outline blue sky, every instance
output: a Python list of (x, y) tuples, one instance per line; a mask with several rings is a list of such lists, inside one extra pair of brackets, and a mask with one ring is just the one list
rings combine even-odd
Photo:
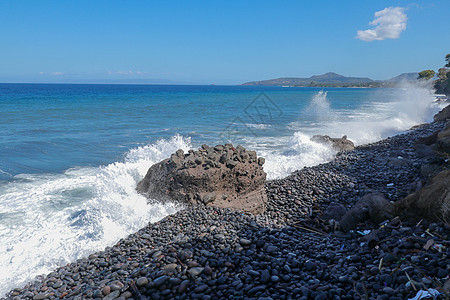
[[(307, 77), (331, 71), (348, 76), (365, 76), (375, 79), (386, 79), (404, 72), (420, 71), (424, 69), (437, 69), (443, 65), (445, 54), (450, 53), (450, 37), (448, 33), (450, 26), (450, 0), (398, 1), (334, 1), (128, 1), (0, 0), (0, 82), (162, 82), (168, 80), (191, 83), (237, 84), (248, 81), (284, 77)], [(384, 10), (378, 24), (368, 24), (376, 18), (374, 14)]]

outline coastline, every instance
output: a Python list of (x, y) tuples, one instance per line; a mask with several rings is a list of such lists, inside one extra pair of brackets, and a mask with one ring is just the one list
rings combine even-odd
[[(401, 227), (383, 228), (386, 237), (394, 234), (398, 239), (381, 243), (377, 249), (370, 247), (364, 236), (357, 233), (327, 232), (329, 226), (317, 217), (331, 203), (339, 203), (349, 208), (363, 195), (369, 192), (381, 192), (390, 202), (406, 197), (414, 180), (420, 177), (421, 158), (413, 147), (418, 138), (427, 136), (444, 127), (445, 122), (434, 122), (378, 142), (357, 147), (353, 152), (340, 153), (331, 162), (296, 171), (283, 179), (268, 181), (265, 186), (269, 197), (268, 209), (263, 215), (255, 216), (232, 210), (193, 206), (145, 227), (102, 251), (56, 270), (36, 282), (10, 292), (8, 297), (12, 299), (94, 298), (127, 298), (182, 299), (187, 298), (216, 299), (232, 297), (263, 297), (286, 298), (290, 296), (321, 299), (336, 297), (352, 299), (373, 291), (373, 296), (396, 297), (415, 296), (414, 289), (406, 286), (408, 273), (414, 282), (431, 288), (435, 282), (427, 283), (422, 278), (446, 278), (445, 264), (440, 263), (445, 252), (411, 254), (415, 246), (408, 239), (414, 231), (426, 230), (427, 223), (413, 227), (404, 222)], [(435, 263), (432, 270), (422, 265), (421, 261), (425, 256)], [(450, 229), (443, 224), (434, 224), (434, 231), (444, 233)], [(421, 267), (408, 268), (416, 263)], [(386, 285), (375, 286), (378, 281)]]

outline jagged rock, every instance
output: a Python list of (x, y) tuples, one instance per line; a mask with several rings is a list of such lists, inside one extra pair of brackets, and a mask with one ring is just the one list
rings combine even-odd
[(434, 176), (422, 189), (395, 203), (395, 206), (398, 214), (414, 219), (421, 218), (426, 218), (430, 220), (443, 221), (443, 220), (447, 222), (450, 220), (450, 170), (447, 169)]
[(351, 151), (355, 148), (354, 143), (350, 140), (348, 140), (346, 135), (345, 135), (341, 138), (331, 138), (330, 136), (326, 135), (315, 135), (311, 138), (311, 142), (312, 141), (319, 143), (330, 145), (336, 150), (341, 152), (344, 151)]
[(376, 224), (393, 217), (395, 212), (392, 204), (380, 194), (374, 193), (364, 195), (341, 219), (340, 222), (341, 227), (346, 231), (356, 228), (359, 224), (369, 220)]
[(266, 206), (267, 198), (264, 186), (266, 175), (262, 167), (265, 158), (256, 157), (256, 152), (247, 150), (241, 146), (234, 148), (231, 144), (212, 146), (202, 145), (198, 151), (189, 151), (186, 155), (181, 149), (171, 155), (171, 157), (151, 167), (142, 181), (138, 183), (137, 191), (145, 195), (149, 198), (161, 200), (174, 200), (194, 204), (202, 203), (209, 206), (215, 206), (223, 208), (236, 208), (255, 214), (263, 212)]
[(437, 134), (437, 139), (436, 143), (433, 147), (433, 149), (437, 151), (442, 153), (442, 152), (447, 156), (449, 156), (450, 150), (450, 121), (446, 123), (446, 128), (441, 131)]
[(434, 121), (444, 121), (450, 119), (450, 105), (448, 105), (439, 112), (433, 117)]

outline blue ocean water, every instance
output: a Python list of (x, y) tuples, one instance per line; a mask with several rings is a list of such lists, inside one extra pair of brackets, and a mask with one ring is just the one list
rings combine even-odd
[(0, 283), (0, 294), (58, 266), (102, 249), (144, 226), (178, 210), (178, 204), (148, 204), (145, 198), (135, 193), (135, 187), (151, 165), (167, 157), (179, 148), (186, 150), (205, 144), (216, 144), (230, 142), (251, 148), (266, 158), (265, 169), (269, 178), (280, 178), (297, 169), (321, 163), (331, 159), (335, 153), (326, 147), (308, 140), (313, 134), (344, 135), (359, 144), (375, 141), (405, 130), (417, 124), (429, 121), (439, 108), (434, 104), (431, 91), (423, 87), (406, 86), (396, 89), (308, 88), (281, 87), (112, 85), (0, 84), (0, 241)]

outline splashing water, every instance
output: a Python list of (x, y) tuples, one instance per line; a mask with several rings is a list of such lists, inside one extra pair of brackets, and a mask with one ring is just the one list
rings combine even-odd
[(138, 181), (143, 178), (151, 165), (165, 158), (180, 148), (186, 151), (191, 148), (190, 139), (176, 136), (169, 140), (160, 140), (154, 144), (130, 150), (126, 155), (123, 162), (116, 162), (106, 166), (96, 167), (81, 167), (68, 170), (62, 174), (19, 175), (11, 182), (0, 188), (0, 235), (2, 242), (0, 246), (0, 264), (2, 268), (0, 275), (0, 295), (14, 287), (25, 283), (38, 275), (47, 273), (59, 266), (88, 255), (115, 243), (118, 239), (134, 232), (143, 227), (149, 222), (154, 222), (181, 209), (178, 205), (171, 203), (160, 204), (156, 203), (148, 204), (147, 199), (136, 192), (135, 188)]
[[(432, 116), (444, 106), (434, 103), (433, 91), (427, 83), (412, 83), (404, 82), (399, 89), (392, 89), (392, 93), (389, 98), (382, 102), (371, 102), (354, 111), (350, 115), (344, 110), (338, 110), (332, 109), (330, 101), (326, 92), (322, 91), (317, 92), (301, 114), (303, 120), (290, 125), (297, 130), (287, 142), (273, 150), (259, 150), (258, 154), (266, 158), (264, 169), (267, 173), (268, 179), (276, 179), (284, 177), (297, 170), (307, 166), (311, 166), (326, 162), (332, 159), (336, 152), (325, 145), (313, 142), (309, 139), (315, 134), (328, 135), (334, 137), (341, 137), (345, 135), (357, 145), (378, 141), (389, 136), (403, 132), (418, 124), (432, 121)], [(307, 126), (313, 122), (318, 122), (313, 126)], [(310, 117), (305, 121), (306, 116)]]
[(320, 120), (318, 121), (325, 121), (330, 119), (328, 118), (333, 118), (334, 116), (333, 112), (331, 108), (331, 105), (327, 98), (327, 94), (329, 94), (325, 91), (320, 91), (314, 95), (309, 104), (305, 109), (303, 113), (303, 114), (313, 118), (316, 118)]
[(323, 144), (317, 143), (310, 140), (310, 136), (304, 134), (300, 132), (296, 132), (290, 139), (287, 146), (282, 148), (286, 150), (278, 151), (258, 151), (258, 155), (265, 157), (266, 161), (264, 165), (264, 169), (267, 174), (267, 180), (276, 179), (284, 177), (297, 170), (299, 170), (306, 166), (312, 166), (331, 160), (336, 153), (333, 149)]
[[(109, 96), (91, 100), (84, 94), (75, 93), (73, 97), (78, 99), (83, 108), (71, 110), (72, 98), (65, 104), (66, 96), (57, 101), (47, 101), (47, 106), (61, 108), (67, 115), (61, 115), (59, 108), (39, 112), (40, 107), (30, 111), (18, 109), (10, 112), (11, 118), (0, 125), (0, 134), (4, 138), (0, 153), (10, 164), (1, 161), (0, 182), (0, 279), (0, 294), (21, 285), (39, 274), (47, 273), (57, 267), (114, 244), (119, 239), (180, 209), (176, 204), (150, 204), (135, 191), (136, 183), (143, 178), (151, 165), (168, 157), (179, 148), (186, 151), (192, 147), (190, 138), (171, 136), (177, 132), (192, 136), (196, 143), (224, 143), (218, 137), (223, 129), (222, 125), (235, 117), (249, 97), (246, 92), (229, 98), (235, 91), (211, 94), (183, 92), (181, 99), (169, 88), (167, 95), (161, 96), (158, 92), (138, 93), (136, 89), (167, 89), (160, 87), (133, 87), (135, 93), (126, 93), (120, 97), (103, 87), (94, 87)], [(407, 129), (414, 125), (429, 121), (439, 107), (432, 104), (432, 94), (427, 86), (404, 85), (398, 89), (368, 90), (331, 89), (327, 92), (308, 89), (292, 89), (267, 93), (285, 110), (279, 120), (274, 117), (273, 124), (257, 124), (240, 113), (247, 131), (237, 132), (240, 143), (267, 159), (264, 167), (269, 179), (281, 178), (296, 170), (329, 161), (336, 152), (309, 139), (313, 134), (325, 134), (335, 137), (346, 135), (357, 144), (372, 142)], [(158, 142), (129, 150), (119, 162), (107, 164), (117, 158), (89, 161), (90, 154), (102, 146), (101, 153), (116, 149), (116, 145), (128, 145), (129, 139), (136, 143), (145, 139), (147, 134), (166, 137)], [(43, 172), (34, 172), (30, 169), (15, 168), (15, 161), (28, 167), (33, 156), (38, 156), (31, 163), (44, 161), (44, 168), (38, 162), (35, 168)], [(27, 125), (16, 124), (16, 135), (9, 134), (10, 122), (27, 119)], [(42, 131), (42, 117), (38, 123), (23, 115), (46, 116), (46, 130)], [(92, 124), (91, 115), (103, 109), (109, 112)], [(80, 127), (73, 135), (73, 139), (66, 139), (66, 122), (69, 129)], [(11, 93), (10, 105), (15, 108), (22, 98)], [(81, 143), (94, 146), (84, 148), (79, 152), (69, 151)], [(14, 157), (11, 144), (21, 150), (23, 145), (30, 146)], [(97, 167), (79, 167), (63, 170), (84, 163), (93, 165), (108, 164)], [(104, 124), (115, 125), (105, 131), (114, 138), (104, 138)], [(198, 105), (186, 105), (183, 99), (195, 98)], [(55, 171), (45, 166), (59, 163), (62, 167)], [(154, 95), (161, 97), (164, 101), (154, 103)], [(224, 103), (226, 107), (218, 113), (217, 108)], [(29, 128), (36, 129), (38, 133), (30, 135)], [(84, 136), (91, 127), (93, 135)], [(123, 114), (124, 103), (128, 108), (127, 114)], [(67, 150), (69, 155), (57, 156)], [(203, 120), (204, 112), (211, 117)], [(34, 174), (16, 174), (29, 171)], [(168, 133), (160, 128), (169, 128)], [(50, 112), (57, 112), (49, 118)], [(144, 130), (142, 124), (149, 124)], [(197, 95), (207, 95), (199, 99)], [(108, 148), (109, 142), (115, 146)], [(142, 110), (149, 105), (149, 110)], [(72, 161), (74, 155), (78, 160)]]

